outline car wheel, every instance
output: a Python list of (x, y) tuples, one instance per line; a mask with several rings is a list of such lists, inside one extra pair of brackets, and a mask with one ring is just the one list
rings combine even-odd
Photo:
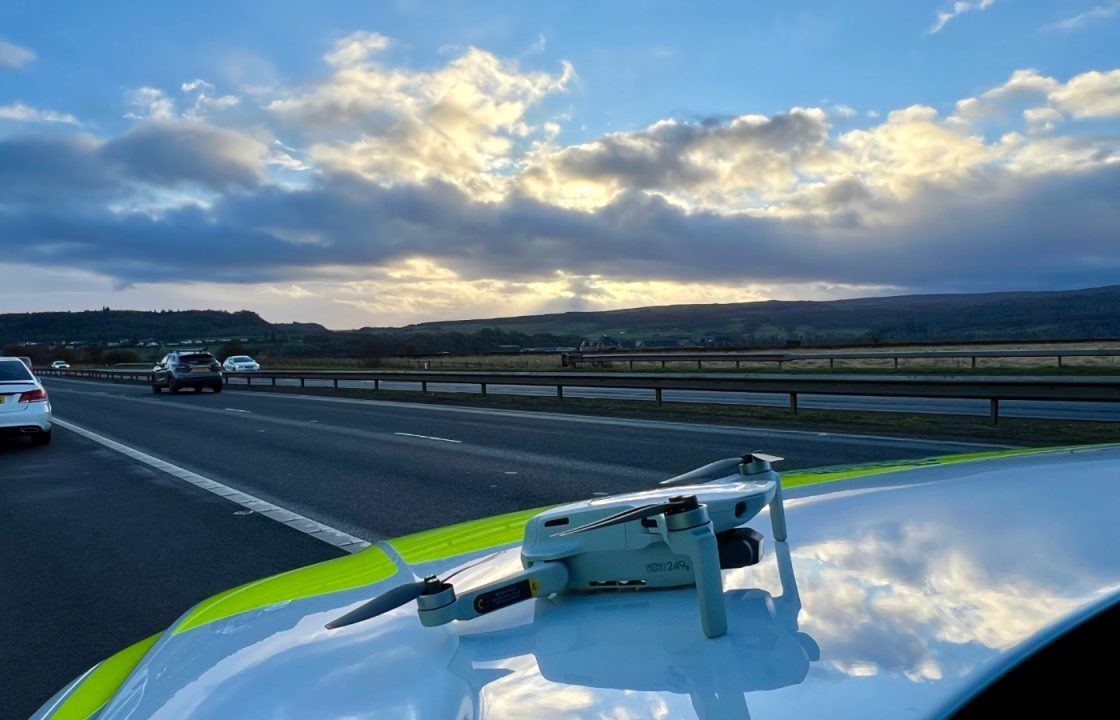
[(217, 384), (212, 386), (212, 391), (215, 393), (219, 393), (223, 390), (223, 385), (221, 384)]
[(171, 394), (176, 394), (180, 391), (180, 387), (178, 385), (173, 379), (168, 379), (168, 389)]
[(152, 387), (152, 391), (156, 394), (160, 394), (162, 391), (162, 389), (157, 383), (153, 382)]
[(30, 436), (32, 445), (37, 446), (42, 446), (50, 444), (52, 438), (52, 434), (50, 430), (44, 432), (36, 433)]

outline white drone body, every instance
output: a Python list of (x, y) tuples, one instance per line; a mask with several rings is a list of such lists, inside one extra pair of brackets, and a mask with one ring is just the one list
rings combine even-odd
[(774, 539), (787, 539), (779, 475), (771, 469), (770, 462), (781, 459), (754, 453), (712, 464), (661, 483), (691, 482), (671, 490), (653, 490), (568, 504), (537, 514), (526, 525), (521, 555), (523, 572), (458, 595), (449, 583), (432, 578), (396, 588), (330, 624), (331, 629), (363, 620), (416, 598), (422, 624), (433, 627), (455, 620), (468, 620), (534, 597), (547, 597), (555, 593), (692, 586), (697, 588), (702, 630), (709, 638), (726, 634), (727, 624), (723, 596), (721, 569), (755, 564), (761, 556), (761, 534), (743, 526), (769, 504)]

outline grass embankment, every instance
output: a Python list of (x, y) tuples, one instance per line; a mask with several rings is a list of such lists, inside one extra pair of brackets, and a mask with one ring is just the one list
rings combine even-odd
[(660, 407), (649, 401), (538, 397), (407, 391), (281, 387), (254, 388), (252, 392), (292, 393), (419, 403), (532, 411), (543, 411), (608, 417), (707, 423), (745, 427), (758, 427), (827, 432), (916, 437), (1028, 446), (1048, 446), (1068, 444), (1120, 442), (1120, 423), (1001, 417), (998, 426), (991, 426), (986, 416), (803, 409), (795, 415), (785, 408), (679, 403), (666, 403)]

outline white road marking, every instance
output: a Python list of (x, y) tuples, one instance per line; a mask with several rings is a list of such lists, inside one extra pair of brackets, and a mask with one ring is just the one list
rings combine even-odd
[(251, 411), (242, 409), (234, 408), (223, 408), (227, 411), (241, 413), (251, 414)]
[(508, 475), (516, 475), (519, 473), (516, 471), (504, 471), (503, 474)]
[(395, 432), (394, 435), (418, 438), (451, 443), (462, 444), (462, 440), (451, 439), (433, 436), (401, 432)]
[(164, 472), (217, 495), (324, 542), (352, 553), (369, 547), (371, 542), (346, 533), (210, 479), (61, 419), (57, 415), (52, 418), (53, 423), (137, 461)]

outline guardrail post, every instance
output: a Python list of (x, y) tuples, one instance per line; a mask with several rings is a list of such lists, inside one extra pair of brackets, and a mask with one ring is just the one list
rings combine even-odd
[(378, 379), (374, 379), (374, 390), (376, 391), (380, 389), (379, 385), (380, 381)]
[(697, 363), (698, 370), (702, 370), (702, 360), (698, 358)]
[(333, 381), (333, 387), (336, 391), (337, 390), (339, 386), (339, 382), (338, 378), (334, 378)]
[(894, 368), (897, 369), (899, 368), (899, 359), (900, 358), (897, 357), (893, 358), (894, 362)]
[(666, 361), (662, 359), (661, 364), (662, 369), (666, 368)]
[(423, 393), (427, 393), (427, 381), (421, 381), (421, 392)]
[(789, 405), (790, 409), (793, 414), (798, 414), (798, 397), (796, 392), (790, 392), (789, 395)]
[(662, 388), (655, 388), (655, 393), (656, 405), (661, 406), (663, 402), (662, 399)]
[(252, 384), (252, 380), (251, 376), (247, 376), (246, 379), (246, 383), (247, 387), (251, 389)]
[(994, 426), (998, 425), (999, 407), (999, 398), (990, 398), (990, 424)]
[(481, 395), (486, 396), (487, 394), (487, 384), (485, 383), (480, 383), (480, 387)]
[(564, 395), (563, 394), (563, 386), (561, 385), (557, 385), (556, 388), (556, 395), (557, 399), (563, 399)]
[(277, 380), (275, 376), (274, 375), (271, 379), (271, 384), (274, 388), (277, 384), (276, 380)]
[(829, 361), (829, 366), (830, 370), (835, 368), (834, 367), (835, 358), (830, 358)]
[(300, 380), (300, 386), (301, 388), (305, 387), (305, 378), (301, 377)]
[(977, 360), (976, 356), (972, 356), (971, 359), (971, 366), (974, 370), (977, 366)]
[(634, 368), (634, 365), (633, 360), (630, 360), (629, 363), (629, 370), (631, 370), (631, 372)]
[(735, 364), (736, 369), (740, 369), (741, 365), (740, 366), (741, 361), (736, 359)]
[(1058, 367), (1062, 369), (1063, 365), (1062, 356), (1058, 354), (1057, 359)]

